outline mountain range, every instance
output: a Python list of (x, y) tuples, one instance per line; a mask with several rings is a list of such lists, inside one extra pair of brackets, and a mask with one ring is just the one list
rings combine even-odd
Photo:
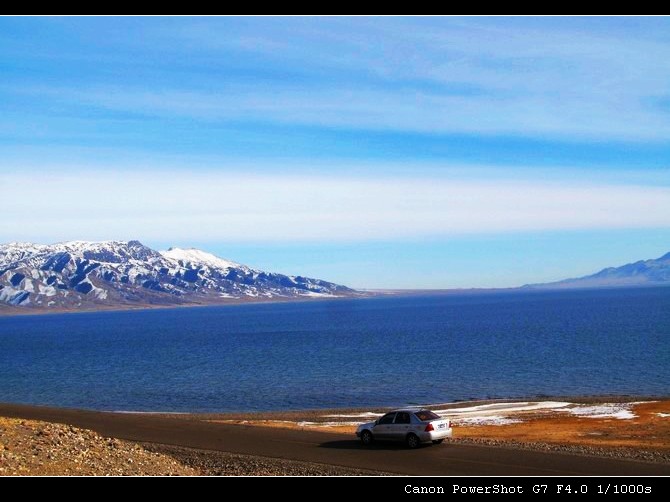
[(13, 243), (0, 245), (0, 306), (37, 308), (47, 310), (61, 310), (111, 308), (159, 305), (211, 304), (240, 301), (296, 299), (301, 298), (327, 298), (359, 295), (355, 290), (323, 280), (265, 272), (221, 258), (197, 249), (170, 248), (166, 251), (156, 251), (135, 240), (95, 242), (76, 241), (47, 245), (27, 243)]
[[(27, 311), (66, 310), (214, 304), (248, 301), (282, 300), (363, 296), (369, 294), (323, 280), (261, 271), (197, 249), (170, 248), (166, 251), (156, 251), (135, 240), (95, 242), (76, 241), (47, 245), (27, 243), (0, 244), (0, 310), (20, 308)], [(634, 287), (670, 285), (670, 252), (661, 257), (604, 269), (592, 275), (549, 283), (526, 285), (516, 289), (528, 290)]]
[(656, 259), (642, 260), (617, 267), (608, 267), (594, 274), (577, 278), (572, 278), (549, 283), (527, 285), (523, 288), (542, 289), (576, 289), (599, 288), (632, 287), (655, 286), (670, 285), (670, 253), (668, 253)]

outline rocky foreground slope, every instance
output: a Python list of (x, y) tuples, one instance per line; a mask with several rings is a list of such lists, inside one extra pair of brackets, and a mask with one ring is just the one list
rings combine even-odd
[(116, 439), (104, 438), (92, 431), (81, 429), (66, 425), (0, 417), (0, 475), (191, 475), (200, 474), (197, 470), (186, 466), (169, 456), (148, 451), (138, 445)]
[(117, 439), (103, 437), (92, 431), (67, 425), (30, 420), (0, 417), (0, 476), (69, 476), (132, 476), (219, 475), (229, 476), (246, 475), (289, 475), (298, 476), (317, 475), (369, 475), (376, 472), (298, 461), (205, 450), (199, 450), (159, 444), (138, 444)]

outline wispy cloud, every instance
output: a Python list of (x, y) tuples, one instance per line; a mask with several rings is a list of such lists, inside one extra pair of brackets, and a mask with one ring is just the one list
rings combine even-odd
[[(624, 20), (614, 29), (602, 29), (603, 20), (549, 19), (393, 19), (323, 20), (318, 23), (294, 20), (279, 25), (265, 22), (250, 43), (242, 43), (244, 32), (186, 27), (177, 34), (218, 52), (233, 48), (251, 54), (261, 54), (271, 61), (296, 65), (320, 77), (315, 87), (281, 91), (276, 95), (258, 95), (258, 109), (267, 109), (266, 97), (295, 120), (367, 128), (402, 128), (421, 131), (497, 134), (554, 135), (577, 138), (660, 139), (670, 135), (670, 116), (655, 102), (667, 96), (670, 79), (670, 40), (657, 32), (654, 20)], [(242, 105), (254, 102), (241, 93)], [(330, 75), (337, 75), (330, 85), (324, 83)]]
[(353, 241), (545, 230), (670, 227), (670, 189), (638, 186), (577, 186), (566, 183), (454, 180), (439, 178), (430, 179), (390, 178), (381, 180), (355, 177), (339, 178), (320, 176), (285, 177), (214, 174), (203, 175), (172, 171), (155, 171), (150, 174), (129, 172), (117, 173), (89, 171), (70, 175), (46, 174), (38, 177), (28, 174), (0, 174), (0, 186), (9, 187), (3, 194), (3, 218), (0, 222), (0, 240), (43, 240), (129, 238), (135, 236), (160, 241), (166, 240), (228, 242)]
[(349, 129), (442, 134), (524, 135), (531, 137), (578, 138), (591, 141), (600, 139), (657, 140), (670, 138), (670, 119), (642, 103), (628, 107), (624, 101), (620, 107), (610, 98), (596, 99), (591, 95), (575, 96), (568, 105), (560, 96), (549, 98), (532, 95), (502, 97), (494, 95), (480, 96), (446, 95), (426, 91), (380, 90), (362, 86), (332, 89), (279, 85), (271, 86), (223, 86), (218, 92), (202, 92), (174, 89), (146, 89), (109, 87), (73, 90), (52, 88), (16, 89), (22, 94), (31, 94), (41, 100), (50, 97), (65, 103), (76, 103), (77, 108), (108, 110), (145, 117), (195, 119), (206, 123), (227, 122), (253, 122)]
[(81, 56), (96, 57), (110, 72), (88, 74), (73, 87), (66, 77), (47, 86), (7, 79), (3, 89), (8, 96), (29, 95), (47, 111), (86, 116), (86, 110), (110, 110), (161, 118), (186, 118), (208, 122), (248, 122), (331, 127), (355, 130), (407, 131), (436, 134), (460, 133), (586, 140), (664, 141), (670, 138), (670, 115), (663, 103), (668, 100), (670, 79), (670, 41), (653, 29), (661, 20), (623, 20), (613, 29), (602, 29), (603, 20), (539, 19), (428, 19), (404, 18), (322, 19), (179, 19), (139, 24), (125, 20), (127, 32), (143, 39), (141, 45), (133, 44), (134, 37), (122, 37), (124, 20), (100, 27), (105, 37)]

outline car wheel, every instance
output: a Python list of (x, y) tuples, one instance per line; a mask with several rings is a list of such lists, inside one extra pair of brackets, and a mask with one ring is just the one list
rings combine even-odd
[(419, 447), (420, 445), (420, 441), (418, 437), (414, 434), (409, 434), (406, 438), (407, 445), (410, 449), (414, 449)]
[(367, 430), (364, 430), (361, 434), (361, 441), (363, 445), (368, 446), (372, 444), (374, 440), (373, 436), (371, 432)]
[(433, 440), (432, 443), (438, 445), (436, 444), (440, 444), (444, 441), (443, 439), (439, 439), (437, 440)]

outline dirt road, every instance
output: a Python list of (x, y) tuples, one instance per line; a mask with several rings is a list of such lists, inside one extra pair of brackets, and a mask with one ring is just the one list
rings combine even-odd
[(399, 444), (379, 444), (371, 448), (364, 448), (350, 435), (298, 430), (212, 423), (203, 420), (196, 415), (170, 415), (113, 413), (7, 404), (0, 404), (0, 416), (39, 420), (68, 424), (95, 431), (105, 436), (141, 442), (147, 442), (295, 460), (410, 475), (670, 475), (670, 465), (647, 463), (628, 460), (592, 457), (552, 452), (534, 451), (475, 445), (446, 444), (410, 450)]

